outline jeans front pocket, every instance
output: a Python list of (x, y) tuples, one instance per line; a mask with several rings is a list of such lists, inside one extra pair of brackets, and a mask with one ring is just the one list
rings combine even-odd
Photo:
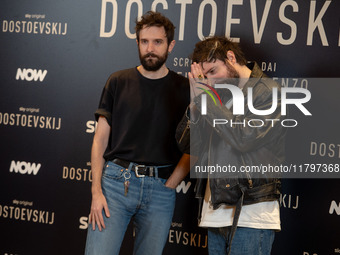
[(104, 177), (102, 178), (107, 178), (117, 180), (123, 179), (124, 175), (124, 174), (126, 171), (126, 169), (125, 168), (114, 163), (110, 161), (105, 163), (102, 176)]
[(160, 186), (165, 189), (169, 191), (174, 191), (177, 189), (170, 188), (166, 186), (165, 185), (165, 184), (167, 180), (168, 179), (159, 178), (155, 178), (155, 179)]

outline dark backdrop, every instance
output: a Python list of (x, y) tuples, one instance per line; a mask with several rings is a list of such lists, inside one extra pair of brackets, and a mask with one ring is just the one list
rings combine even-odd
[[(176, 45), (168, 60), (167, 67), (186, 76), (190, 68), (189, 56), (196, 42), (209, 34), (226, 35), (240, 42), (249, 60), (256, 60), (268, 75), (274, 77), (287, 77), (277, 79), (286, 86), (308, 87), (313, 95), (308, 107), (314, 116), (306, 117), (293, 111), (291, 115), (299, 121), (298, 126), (289, 130), (287, 145), (287, 161), (298, 164), (305, 163), (338, 164), (340, 156), (339, 123), (339, 86), (327, 84), (327, 78), (339, 76), (339, 25), (340, 2), (320, 0), (289, 1), (241, 0), (154, 0), (100, 0), (94, 1), (84, 0), (62, 1), (46, 0), (2, 0), (0, 4), (0, 150), (0, 221), (1, 231), (0, 254), (83, 254), (91, 196), (90, 191), (91, 180), (90, 151), (95, 126), (94, 115), (105, 81), (112, 72), (139, 64), (134, 32), (134, 22), (137, 16), (155, 8), (170, 18), (177, 28), (175, 35)], [(283, 179), (283, 192), (281, 200), (282, 230), (276, 237), (272, 254), (288, 254), (315, 255), (340, 253), (340, 202), (340, 188), (338, 178), (324, 179)], [(207, 236), (205, 230), (197, 227), (197, 201), (193, 199), (194, 180), (188, 177), (178, 187), (176, 209), (164, 254), (207, 254)], [(122, 254), (128, 254), (131, 249), (132, 232), (130, 227), (122, 248)], [(304, 77), (326, 78), (323, 84), (313, 85), (302, 81)]]

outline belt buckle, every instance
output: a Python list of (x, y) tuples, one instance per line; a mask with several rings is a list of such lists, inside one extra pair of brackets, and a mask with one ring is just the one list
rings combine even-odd
[(136, 165), (134, 170), (136, 175), (136, 176), (140, 178), (140, 177), (144, 177), (146, 176), (138, 173), (138, 168), (141, 167), (145, 167), (145, 165)]

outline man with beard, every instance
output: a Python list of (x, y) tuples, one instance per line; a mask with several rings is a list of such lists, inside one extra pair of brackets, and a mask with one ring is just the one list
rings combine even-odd
[(145, 254), (160, 255), (166, 242), (171, 222), (175, 204), (175, 188), (187, 174), (189, 170), (189, 156), (180, 152), (176, 144), (175, 135), (176, 128), (190, 100), (189, 84), (187, 79), (169, 70), (165, 64), (168, 55), (172, 50), (175, 44), (174, 38), (174, 27), (170, 20), (159, 13), (150, 11), (141, 17), (140, 21), (136, 23), (137, 42), (141, 64), (137, 67), (113, 73), (109, 78), (103, 90), (98, 110), (95, 114), (98, 124), (93, 142), (91, 156), (92, 176), (92, 200), (86, 248), (86, 254), (91, 255), (119, 254), (121, 244), (130, 220), (132, 219), (135, 233), (134, 254), (139, 255)]
[[(196, 44), (192, 58), (193, 62), (189, 76), (192, 87), (192, 101), (190, 105), (190, 111), (184, 116), (191, 116), (190, 135), (191, 154), (199, 158), (195, 166), (232, 166), (234, 170), (217, 173), (209, 173), (197, 181), (196, 188), (196, 197), (200, 200), (199, 226), (208, 228), (208, 249), (210, 255), (270, 255), (275, 231), (280, 230), (280, 217), (278, 200), (280, 193), (280, 180), (278, 175), (246, 172), (242, 171), (243, 167), (251, 166), (269, 165), (273, 167), (282, 164), (285, 158), (284, 151), (285, 129), (279, 124), (282, 119), (280, 92), (278, 96), (277, 109), (265, 115), (252, 114), (246, 94), (251, 92), (253, 108), (262, 112), (271, 108), (273, 101), (273, 90), (280, 90), (280, 86), (266, 76), (255, 62), (247, 62), (238, 44), (224, 37), (214, 36)], [(244, 99), (240, 96), (237, 101), (227, 89), (218, 89), (214, 91), (212, 87), (214, 83), (223, 84), (232, 84), (230, 88), (236, 86), (243, 91)], [(202, 90), (198, 87), (206, 83), (204, 90), (208, 91), (212, 95), (206, 97), (206, 113), (202, 114)], [(244, 108), (244, 114), (233, 114), (233, 108), (237, 102), (241, 103)], [(215, 103), (211, 98), (217, 92), (222, 104)], [(229, 121), (223, 125), (213, 125), (215, 119)], [(266, 122), (265, 119), (277, 120), (277, 123)], [(188, 144), (180, 144), (180, 148), (188, 148)], [(179, 129), (177, 137), (182, 133)], [(249, 120), (256, 120), (249, 124)]]

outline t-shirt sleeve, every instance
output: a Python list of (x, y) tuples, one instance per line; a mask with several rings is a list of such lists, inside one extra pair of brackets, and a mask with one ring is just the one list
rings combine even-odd
[(114, 83), (111, 77), (110, 77), (107, 82), (102, 92), (101, 98), (99, 104), (99, 106), (95, 113), (95, 118), (97, 122), (100, 116), (101, 116), (105, 117), (109, 125), (111, 126), (113, 101), (114, 101), (114, 92), (113, 94), (114, 88)]

